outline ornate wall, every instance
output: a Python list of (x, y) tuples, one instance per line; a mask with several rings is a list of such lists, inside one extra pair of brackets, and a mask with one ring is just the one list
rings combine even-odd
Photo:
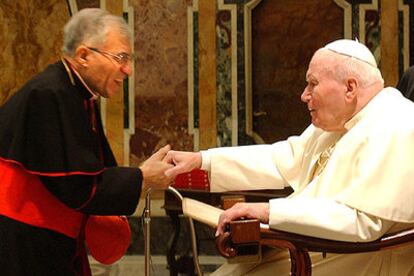
[[(301, 132), (309, 122), (309, 116), (299, 97), (305, 85), (305, 74), (308, 63), (314, 51), (328, 42), (340, 38), (356, 38), (366, 44), (374, 53), (381, 68), (387, 85), (395, 85), (399, 75), (409, 64), (410, 49), (409, 44), (409, 26), (413, 25), (413, 21), (409, 20), (413, 4), (409, 1), (397, 0), (317, 0), (305, 1), (239, 0), (218, 0), (210, 2), (194, 1), (189, 18), (193, 27), (189, 44), (189, 68), (193, 70), (189, 76), (189, 99), (194, 99), (193, 109), (189, 114), (192, 123), (189, 127), (191, 133), (199, 134), (194, 136), (194, 149), (218, 146), (229, 146), (258, 143), (270, 143)], [(214, 10), (216, 30), (214, 39), (205, 24), (211, 24), (203, 19), (204, 10)], [(215, 93), (208, 91), (201, 83), (204, 79), (216, 77)], [(207, 37), (218, 42), (213, 47), (200, 42)], [(215, 60), (215, 68), (205, 73), (206, 68), (213, 66), (204, 60)], [(210, 107), (206, 113), (206, 104)]]
[(134, 18), (135, 30), (135, 53), (137, 57), (136, 62), (135, 85), (135, 134), (131, 140), (131, 164), (137, 164), (142, 161), (158, 148), (169, 143), (176, 149), (193, 150), (192, 139), (189, 135), (187, 126), (188, 114), (187, 85), (187, 16), (188, 0), (150, 0), (135, 0), (129, 2), (135, 12)]
[[(333, 1), (292, 1), (284, 2), (280, 1), (262, 0), (252, 12), (252, 111), (253, 130), (262, 141), (269, 143), (284, 139), (293, 134), (300, 134), (310, 122), (306, 105), (299, 100), (305, 86), (307, 66), (314, 52), (332, 40), (344, 37), (344, 10)], [(323, 32), (320, 31), (323, 25)]]
[[(214, 1), (194, 0), (83, 0), (17, 1), (5, 0), (0, 2), (0, 78), (0, 103), (6, 99), (28, 79), (58, 58), (61, 45), (63, 24), (68, 20), (73, 8), (98, 7), (110, 8), (118, 4), (134, 31), (135, 67), (134, 78), (125, 83), (123, 98), (118, 100), (117, 113), (105, 113), (104, 117), (112, 122), (111, 145), (121, 144), (126, 161), (120, 163), (137, 165), (163, 144), (170, 143), (175, 149), (188, 150), (217, 146), (227, 146), (275, 141), (293, 133), (298, 133), (308, 124), (308, 114), (298, 98), (304, 86), (304, 76), (308, 62), (314, 50), (329, 41), (340, 37), (357, 38), (368, 45), (375, 54), (388, 83), (392, 85), (398, 75), (413, 62), (414, 58), (412, 43), (408, 34), (414, 23), (414, 4), (408, 0), (296, 0), (288, 1), (256, 0), (218, 0)], [(126, 135), (117, 136), (122, 130)]]
[(69, 18), (70, 15), (66, 0), (34, 1), (27, 0), (23, 1), (4, 0), (0, 2), (0, 65), (0, 103), (2, 103), (30, 78), (59, 57), (62, 37), (62, 27)]

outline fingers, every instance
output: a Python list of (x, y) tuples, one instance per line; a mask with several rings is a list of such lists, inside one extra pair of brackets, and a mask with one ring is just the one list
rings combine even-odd
[(161, 160), (160, 161), (164, 159), (167, 154), (171, 149), (171, 146), (169, 145), (167, 145), (165, 146), (160, 149), (155, 153), (151, 156), (153, 157), (157, 160)]
[(228, 222), (227, 218), (226, 220), (226, 215), (224, 211), (220, 216), (215, 235), (216, 237), (224, 233), (225, 226)]
[(143, 163), (140, 167), (141, 171), (142, 171), (144, 188), (165, 189), (173, 182), (172, 178), (165, 175), (165, 171), (174, 167), (173, 165), (162, 161), (162, 160), (170, 146), (165, 146), (152, 156)]
[(202, 160), (200, 151), (196, 153), (192, 152), (178, 151), (173, 151), (169, 145), (167, 145), (152, 155), (144, 164), (148, 165), (157, 162), (161, 162), (170, 166), (163, 172), (165, 177), (170, 178), (174, 178), (180, 174), (189, 172), (196, 168), (201, 167)]
[(190, 155), (191, 157), (191, 153), (187, 152), (175, 151), (170, 150), (168, 153), (164, 158), (163, 161), (176, 166), (166, 171), (166, 176), (169, 177), (175, 177), (179, 174), (188, 172), (192, 170), (192, 168), (188, 166), (192, 164), (189, 160)]
[(243, 218), (253, 218), (255, 217), (251, 215), (251, 203), (237, 203), (230, 208), (224, 211), (220, 216), (216, 232), (216, 236), (223, 234), (225, 230), (226, 225), (231, 221), (237, 220)]
[(165, 173), (166, 177), (174, 178), (178, 175), (182, 173), (185, 173), (189, 171), (190, 170), (186, 170), (183, 166), (179, 165), (172, 167), (166, 170)]
[(235, 205), (231, 208), (226, 210), (220, 215), (216, 231), (215, 236), (216, 234), (216, 237), (224, 233), (226, 225), (231, 221), (238, 219), (239, 217), (236, 215), (237, 211), (235, 207), (237, 205)]
[(170, 150), (164, 157), (162, 161), (170, 164), (174, 164), (174, 157), (177, 153), (176, 151), (172, 150)]
[(160, 151), (162, 151), (165, 156), (171, 149), (171, 146), (168, 144), (166, 145), (159, 150)]

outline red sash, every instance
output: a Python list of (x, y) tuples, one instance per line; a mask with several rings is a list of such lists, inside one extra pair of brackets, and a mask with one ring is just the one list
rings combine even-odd
[(76, 239), (80, 233), (83, 214), (68, 207), (61, 202), (45, 188), (37, 175), (31, 174), (24, 170), (20, 165), (5, 161), (0, 159), (0, 214), (18, 221), (34, 226), (44, 228), (55, 231)]
[[(131, 241), (131, 234), (128, 221), (125, 217), (117, 216), (89, 216), (89, 219), (83, 214), (68, 207), (58, 200), (54, 195), (49, 192), (41, 182), (38, 176), (26, 171), (18, 164), (13, 162), (0, 159), (0, 214), (26, 224), (55, 231), (77, 240), (78, 244), (77, 258), (81, 258), (80, 265), (84, 270), (81, 275), (90, 275), (89, 267), (83, 242), (86, 232), (86, 241), (92, 255), (100, 262), (106, 264), (110, 264), (118, 260), (125, 254)], [(85, 233), (80, 230), (86, 226)]]

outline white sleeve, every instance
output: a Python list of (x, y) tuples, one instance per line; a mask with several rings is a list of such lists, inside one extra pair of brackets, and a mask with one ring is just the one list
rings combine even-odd
[(209, 172), (211, 167), (211, 160), (209, 152), (206, 150), (202, 150), (204, 151), (199, 151), (201, 152), (202, 160), (201, 169)]
[(344, 241), (357, 242), (365, 242), (374, 240), (379, 238), (391, 228), (394, 223), (390, 221), (381, 219), (354, 209), (330, 199), (296, 198), (285, 198), (281, 199), (273, 199), (269, 201), (270, 207), (269, 224), (270, 228), (299, 234), (321, 238)]
[(315, 140), (321, 134), (313, 126), (309, 126), (301, 136), (293, 136), (284, 141), (282, 141), (272, 144), (214, 148), (207, 151), (202, 151), (202, 168), (209, 171), (210, 186), (211, 192), (217, 192), (241, 190), (280, 189), (290, 186), (295, 189), (298, 188), (303, 174), (303, 168), (309, 165), (304, 163), (310, 160), (311, 156), (305, 158), (304, 153), (305, 148)]
[(208, 163), (210, 163), (210, 167), (209, 171), (211, 192), (235, 191), (244, 190), (275, 189), (283, 189), (287, 184), (285, 180), (281, 175), (273, 160), (278, 157), (277, 150), (277, 146), (271, 145), (249, 145), (251, 146), (227, 147), (209, 149), (207, 153), (202, 153), (203, 163), (203, 168), (208, 168)]

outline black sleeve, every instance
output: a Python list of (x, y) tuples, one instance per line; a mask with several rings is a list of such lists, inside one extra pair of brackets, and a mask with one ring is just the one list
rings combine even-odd
[(402, 76), (396, 87), (399, 91), (401, 91), (404, 96), (409, 99), (413, 101), (414, 101), (414, 66), (412, 66), (405, 71)]
[(109, 168), (97, 176), (76, 175), (60, 177), (40, 176), (42, 182), (50, 192), (54, 194), (58, 199), (71, 208), (76, 209), (86, 214), (103, 215), (129, 215), (133, 214), (138, 204), (141, 191), (142, 181), (142, 174), (140, 170), (136, 168), (120, 167)]

